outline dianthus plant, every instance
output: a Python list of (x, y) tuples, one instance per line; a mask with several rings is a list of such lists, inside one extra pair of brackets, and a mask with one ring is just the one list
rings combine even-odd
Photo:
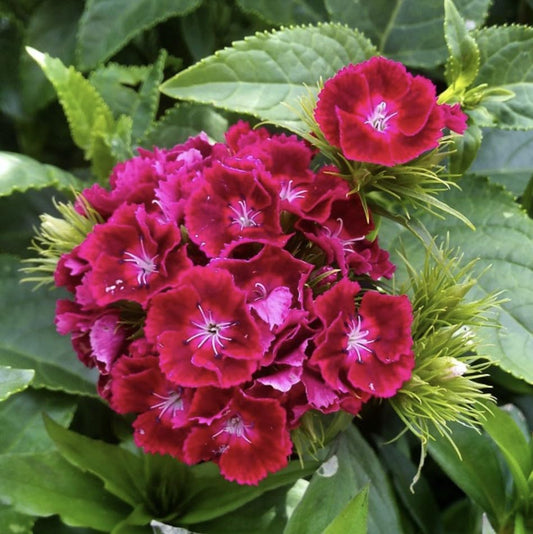
[[(419, 313), (407, 294), (396, 294), (386, 282), (396, 269), (379, 243), (375, 217), (368, 197), (381, 177), (392, 169), (400, 176), (410, 167), (436, 176), (449, 129), (463, 134), (467, 119), (457, 105), (439, 104), (433, 82), (409, 73), (402, 64), (376, 56), (360, 64), (345, 67), (325, 83), (311, 114), (308, 140), (239, 122), (228, 128), (224, 142), (212, 143), (203, 132), (170, 149), (139, 150), (136, 156), (114, 166), (107, 189), (97, 184), (82, 191), (69, 213), (70, 221), (80, 220), (89, 223), (68, 251), (56, 246), (55, 284), (68, 290), (71, 297), (57, 302), (56, 324), (60, 334), (70, 334), (75, 352), (84, 364), (99, 370), (98, 392), (119, 414), (133, 414), (134, 442), (149, 453), (168, 454), (188, 464), (215, 461), (225, 479), (251, 485), (285, 466), (294, 450), (291, 436), (309, 413), (328, 414), (343, 411), (356, 416), (368, 401), (407, 396), (421, 340), (413, 338), (413, 320)], [(41, 234), (41, 245), (50, 251), (55, 236)]]

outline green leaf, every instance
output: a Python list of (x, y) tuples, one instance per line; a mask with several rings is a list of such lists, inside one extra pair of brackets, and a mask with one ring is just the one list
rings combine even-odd
[(34, 290), (30, 284), (21, 284), (20, 261), (9, 255), (0, 255), (0, 365), (36, 370), (32, 385), (36, 387), (44, 387), (81, 395), (95, 395), (95, 374), (83, 366), (76, 356), (71, 346), (69, 339), (58, 335), (54, 326), (55, 301), (65, 295), (61, 292), (42, 289)]
[(452, 425), (452, 438), (461, 456), (457, 452), (446, 437), (437, 436), (435, 441), (430, 441), (428, 447), (430, 455), (440, 466), (450, 479), (486, 512), (491, 522), (496, 525), (503, 525), (505, 520), (507, 501), (505, 489), (505, 481), (495, 446), (489, 437), (473, 429), (457, 425)]
[(58, 59), (31, 48), (27, 48), (28, 52), (41, 68), (55, 89), (68, 121), (72, 137), (76, 145), (85, 151), (86, 157), (90, 157), (93, 149), (94, 135), (95, 130), (110, 132), (114, 130), (114, 121), (111, 111), (96, 90), (84, 76), (72, 67), (67, 67)]
[(82, 70), (88, 70), (109, 58), (137, 34), (152, 27), (168, 18), (185, 15), (200, 6), (202, 0), (138, 0), (134, 2), (130, 0), (88, 0), (80, 22), (78, 38), (78, 49), (79, 65)]
[(135, 140), (141, 139), (148, 130), (155, 119), (159, 103), (159, 86), (163, 78), (163, 71), (167, 55), (165, 50), (162, 49), (157, 59), (150, 69), (140, 88), (138, 97), (131, 112), (133, 122), (132, 127), (132, 138)]
[(523, 503), (527, 502), (529, 498), (529, 489), (527, 479), (533, 470), (532, 459), (530, 451), (530, 445), (523, 433), (511, 416), (507, 412), (500, 408), (493, 408), (492, 413), (484, 424), (484, 428), (498, 446), (506, 460), (513, 478), (517, 491), (519, 500)]
[(443, 532), (439, 517), (439, 508), (431, 488), (423, 476), (419, 476), (413, 491), (411, 487), (417, 475), (417, 468), (407, 455), (403, 453), (395, 443), (380, 444), (380, 455), (389, 471), (399, 499), (403, 504), (406, 510), (416, 523), (422, 533), (427, 534), (438, 534)]
[(42, 420), (43, 413), (47, 414), (60, 424), (67, 425), (71, 423), (76, 407), (75, 398), (60, 393), (43, 390), (34, 390), (30, 388), (21, 393), (10, 398), (0, 404), (0, 426), (2, 430), (0, 437), (0, 454), (15, 453), (26, 453), (47, 452), (55, 449), (55, 445), (49, 437)]
[(89, 74), (89, 80), (110, 108), (116, 118), (124, 114), (129, 114), (138, 99), (138, 94), (135, 87), (144, 82), (150, 70), (151, 66), (145, 65), (141, 66), (137, 65), (123, 65), (116, 63), (110, 63), (101, 66)]
[(256, 15), (270, 24), (277, 25), (287, 25), (307, 23), (316, 23), (326, 19), (327, 15), (319, 2), (310, 0), (237, 0), (237, 4), (244, 12)]
[(35, 521), (34, 517), (14, 511), (11, 507), (0, 503), (0, 531), (6, 534), (32, 534), (33, 530), (33, 525)]
[(194, 466), (191, 471), (192, 478), (188, 482), (188, 490), (184, 504), (184, 513), (178, 517), (180, 524), (189, 525), (210, 520), (232, 511), (259, 497), (266, 492), (281, 487), (291, 485), (300, 478), (311, 474), (316, 468), (319, 462), (307, 462), (302, 469), (300, 461), (291, 461), (288, 466), (260, 481), (257, 486), (246, 486), (225, 480), (220, 474), (217, 466), (211, 463)]
[(79, 180), (69, 173), (51, 165), (41, 163), (25, 155), (7, 152), (0, 152), (0, 197), (10, 195), (14, 192), (23, 192), (29, 189), (43, 189), (47, 187), (53, 187), (59, 190), (69, 191), (73, 189), (81, 189), (82, 186)]
[(73, 526), (84, 526), (109, 533), (117, 523), (128, 514), (128, 508), (125, 504), (106, 492), (97, 478), (76, 469), (60, 456), (59, 452), (53, 452), (26, 454), (8, 454), (0, 455), (0, 500), (12, 506), (15, 511), (38, 516), (49, 516), (57, 513), (66, 524)]
[(198, 135), (202, 131), (206, 132), (209, 137), (217, 141), (224, 141), (224, 135), (228, 127), (228, 121), (219, 113), (209, 106), (191, 103), (179, 104), (168, 110), (159, 121), (155, 123), (147, 135), (141, 142), (141, 146), (150, 149), (154, 146), (161, 147), (172, 148), (177, 144), (185, 142), (189, 137)]
[[(373, 0), (372, 2), (364, 0), (326, 0), (325, 4), (332, 20), (342, 22), (365, 33), (377, 46), (381, 54), (413, 67), (431, 68), (443, 64), (447, 56), (443, 27), (444, 23), (444, 3), (431, 0)], [(490, 0), (457, 0), (455, 3), (459, 13), (467, 23), (469, 28), (481, 26), (488, 11)]]
[(0, 366), (0, 401), (3, 401), (15, 393), (19, 392), (27, 388), (33, 379), (35, 373), (33, 369), (14, 369), (8, 366)]
[(253, 534), (278, 534), (282, 532), (291, 514), (307, 488), (308, 482), (300, 478), (291, 488), (283, 487), (266, 492), (259, 497), (230, 513), (207, 522), (191, 525), (190, 529), (194, 532), (215, 532), (219, 534), (250, 534), (250, 525), (253, 525)]
[[(83, 9), (83, 2), (68, 0), (46, 0), (38, 5), (33, 12), (28, 22), (25, 37), (26, 45), (49, 54), (53, 57), (58, 57), (64, 64), (69, 65), (74, 63), (75, 56), (76, 36), (78, 22)], [(24, 51), (20, 59), (20, 73), (23, 105), (26, 113), (33, 114), (47, 105), (55, 96), (54, 90), (38, 67)]]
[(173, 98), (205, 103), (243, 113), (247, 113), (292, 129), (303, 127), (291, 107), (299, 108), (299, 98), (317, 90), (318, 81), (332, 76), (341, 68), (351, 62), (361, 62), (377, 52), (369, 41), (360, 33), (338, 24), (323, 24), (317, 26), (297, 27), (256, 35), (240, 41), (176, 75), (162, 84), (161, 91)]
[[(503, 297), (509, 300), (495, 310), (492, 319), (502, 327), (488, 327), (479, 329), (478, 336), (481, 340), (483, 355), (509, 373), (533, 384), (533, 368), (530, 357), (533, 352), (533, 289), (530, 282), (533, 277), (533, 223), (515, 202), (512, 196), (500, 186), (489, 183), (486, 178), (466, 176), (459, 183), (462, 190), (453, 189), (441, 195), (440, 199), (467, 216), (476, 228), (475, 233), (455, 218), (440, 219), (420, 213), (420, 219), (432, 236), (448, 236), (452, 245), (459, 248), (464, 257), (464, 263), (476, 259), (479, 271), (487, 269), (468, 294), (475, 299), (503, 290)], [(406, 256), (415, 269), (424, 266), (425, 251), (420, 241), (406, 231), (384, 220), (381, 232), (381, 245), (393, 252), (404, 246)], [(393, 254), (392, 261), (401, 265), (401, 260)], [(402, 270), (398, 269), (399, 282), (402, 282)]]
[(103, 481), (105, 489), (122, 500), (133, 506), (148, 501), (145, 493), (143, 463), (141, 458), (117, 445), (109, 444), (99, 440), (94, 440), (66, 429), (49, 418), (45, 416), (45, 425), (49, 435), (53, 440), (61, 454), (73, 465), (96, 476)]
[(369, 488), (366, 486), (357, 494), (353, 497), (340, 513), (328, 526), (324, 531), (324, 534), (337, 534), (341, 532), (345, 534), (359, 534), (367, 531), (368, 499)]
[[(494, 129), (484, 129), (481, 147), (475, 160), (470, 168), (469, 172), (483, 176), (488, 176), (490, 180), (503, 185), (517, 196), (523, 193), (530, 179), (533, 175), (533, 132), (525, 131), (505, 131)], [(470, 131), (469, 127), (466, 133)]]
[(475, 124), (471, 124), (464, 133), (463, 135), (454, 135), (454, 151), (450, 156), (449, 170), (453, 175), (460, 176), (464, 174), (467, 169), (469, 169), (473, 162), (477, 161), (478, 152), (482, 144), (482, 130)]
[(456, 8), (452, 0), (445, 0), (444, 4), (445, 14), (444, 25), (446, 45), (449, 51), (449, 56), (446, 66), (446, 78), (448, 85), (453, 87), (454, 92), (458, 93), (470, 86), (475, 79), (479, 70), (480, 54), (475, 39), (470, 35), (466, 26), (465, 22)]
[(339, 435), (332, 443), (330, 457), (315, 473), (304, 496), (296, 508), (287, 525), (284, 534), (321, 534), (357, 493), (370, 483), (368, 527), (368, 533), (372, 534), (381, 533), (402, 532), (399, 515), (389, 482), (381, 464), (373, 451), (353, 425), (348, 430)]
[(499, 26), (485, 28), (474, 34), (481, 54), (480, 69), (475, 84), (488, 84), (489, 88), (497, 88), (512, 92), (514, 97), (506, 99), (486, 98), (481, 103), (493, 118), (478, 125), (509, 129), (533, 129), (533, 64), (530, 57), (533, 46), (533, 27), (512, 25), (503, 27)]

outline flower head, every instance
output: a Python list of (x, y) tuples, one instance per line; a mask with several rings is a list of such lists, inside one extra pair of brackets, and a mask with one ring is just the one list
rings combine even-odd
[(435, 86), (428, 78), (409, 74), (402, 64), (382, 57), (375, 57), (356, 65), (348, 65), (326, 82), (320, 94), (315, 111), (315, 119), (329, 143), (340, 148), (344, 156), (349, 159), (388, 166), (404, 163), (415, 158), (424, 152), (437, 147), (444, 127), (455, 128), (459, 121), (451, 119), (451, 115), (437, 103)]

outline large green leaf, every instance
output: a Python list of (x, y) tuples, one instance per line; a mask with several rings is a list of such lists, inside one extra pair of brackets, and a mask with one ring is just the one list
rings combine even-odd
[(338, 516), (353, 497), (369, 483), (368, 534), (388, 534), (402, 531), (396, 504), (388, 480), (381, 464), (372, 449), (353, 425), (336, 438), (331, 447), (331, 455), (313, 476), (304, 496), (294, 511), (283, 534), (320, 534)]
[(64, 190), (81, 189), (81, 182), (69, 173), (51, 165), (41, 163), (25, 155), (7, 152), (0, 152), (0, 197), (10, 195), (14, 192), (23, 192), (29, 189), (42, 189), (48, 187), (53, 187), (59, 190)]
[(0, 401), (3, 401), (15, 393), (19, 392), (28, 387), (32, 380), (35, 373), (33, 369), (14, 369), (8, 366), (0, 366)]
[(171, 148), (177, 144), (185, 142), (189, 137), (198, 135), (202, 130), (211, 138), (217, 141), (224, 141), (224, 135), (228, 127), (228, 122), (221, 114), (217, 112), (210, 106), (200, 104), (188, 103), (183, 103), (170, 108), (157, 123), (155, 123), (145, 138), (141, 141), (141, 145), (150, 149), (154, 146)]
[(458, 425), (452, 425), (452, 438), (461, 456), (458, 455), (456, 450), (445, 437), (439, 436), (433, 441), (429, 441), (429, 452), (448, 476), (458, 486), (487, 513), (494, 526), (502, 524), (506, 515), (507, 497), (505, 487), (505, 481), (496, 447), (490, 438), (476, 430)]
[(501, 184), (518, 196), (523, 193), (530, 179), (533, 175), (533, 132), (525, 131), (504, 131), (496, 129), (484, 129), (481, 146), (476, 158), (468, 172), (484, 176), (488, 176), (490, 180)]
[(43, 414), (47, 414), (60, 424), (67, 425), (71, 422), (76, 406), (76, 401), (74, 397), (65, 395), (58, 392), (28, 389), (22, 393), (14, 396), (0, 404), (0, 426), (3, 430), (0, 436), (0, 454), (46, 452), (55, 449), (55, 445), (48, 435), (43, 423)]
[(513, 93), (514, 97), (507, 99), (486, 99), (481, 103), (489, 112), (491, 119), (479, 125), (510, 129), (533, 129), (533, 63), (531, 59), (531, 51), (533, 47), (533, 27), (519, 26), (497, 26), (481, 29), (475, 36), (479, 47), (481, 58), (480, 68), (475, 84), (487, 84), (491, 87), (500, 87)]
[(89, 438), (66, 429), (49, 418), (45, 418), (45, 423), (47, 431), (64, 457), (71, 463), (83, 471), (87, 471), (95, 475), (102, 480), (106, 489), (111, 493), (133, 506), (147, 501), (142, 458), (118, 446)]
[[(431, 68), (444, 63), (447, 56), (447, 51), (444, 38), (444, 2), (429, 0), (326, 0), (325, 4), (333, 20), (345, 23), (364, 32), (375, 43), (382, 54), (411, 66)], [(454, 3), (462, 17), (467, 20), (469, 26), (479, 27), (484, 20), (490, 4), (490, 0), (458, 0)]]
[[(28, 22), (25, 37), (25, 44), (59, 58), (67, 65), (74, 64), (76, 36), (78, 21), (83, 9), (83, 2), (76, 0), (46, 0), (37, 6)], [(21, 95), (26, 113), (32, 114), (46, 106), (56, 96), (53, 89), (37, 65), (28, 56), (23, 50), (20, 60)]]
[(128, 515), (129, 509), (125, 504), (106, 492), (98, 479), (75, 468), (62, 458), (58, 451), (27, 454), (8, 454), (0, 455), (0, 500), (9, 505), (16, 511), (37, 516), (47, 516), (58, 514), (66, 524), (74, 526), (85, 526), (109, 533), (118, 522)]
[(206, 103), (239, 112), (248, 113), (290, 128), (301, 127), (301, 122), (290, 107), (299, 108), (299, 99), (309, 91), (316, 92), (318, 81), (332, 76), (347, 63), (363, 61), (377, 52), (368, 40), (358, 32), (338, 24), (324, 24), (316, 26), (298, 27), (260, 34), (234, 43), (232, 47), (224, 49), (181, 72), (164, 83), (160, 88), (164, 93), (174, 98)]
[(244, 11), (258, 16), (270, 24), (279, 25), (286, 25), (308, 23), (316, 23), (326, 19), (327, 15), (321, 2), (316, 0), (237, 0), (237, 5)]
[(88, 0), (80, 22), (78, 41), (78, 48), (79, 64), (82, 69), (90, 69), (109, 58), (137, 34), (171, 17), (185, 15), (200, 6), (202, 0)]
[[(533, 366), (530, 361), (533, 350), (533, 288), (530, 283), (533, 278), (533, 223), (515, 202), (512, 196), (500, 186), (489, 183), (486, 178), (467, 176), (460, 181), (461, 190), (454, 189), (442, 195), (441, 199), (468, 217), (478, 230), (472, 231), (456, 218), (439, 219), (433, 216), (421, 214), (421, 219), (433, 236), (450, 236), (451, 247), (459, 247), (465, 261), (478, 260), (479, 271), (487, 268), (470, 292), (473, 299), (498, 291), (504, 291), (502, 297), (508, 299), (493, 313), (493, 318), (501, 327), (479, 329), (483, 353), (495, 364), (517, 377), (533, 384)], [(426, 254), (421, 242), (406, 231), (385, 221), (380, 232), (381, 244), (393, 252), (403, 246), (409, 262), (415, 268), (422, 268)], [(397, 255), (392, 259), (401, 265), (402, 261)], [(402, 269), (398, 273), (401, 281)]]
[(55, 301), (62, 296), (61, 292), (48, 290), (43, 288), (36, 290), (29, 284), (21, 284), (20, 261), (11, 255), (0, 255), (0, 365), (35, 370), (34, 386), (62, 390), (67, 392), (88, 395), (95, 395), (95, 374), (84, 367), (77, 358), (67, 338), (59, 336), (55, 331), (54, 322)]

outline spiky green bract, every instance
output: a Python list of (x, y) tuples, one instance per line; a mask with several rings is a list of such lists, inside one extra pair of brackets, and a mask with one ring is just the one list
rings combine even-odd
[(36, 287), (54, 284), (54, 274), (58, 261), (62, 255), (70, 252), (86, 238), (96, 224), (103, 222), (101, 217), (85, 200), (80, 194), (78, 200), (79, 206), (83, 206), (83, 213), (78, 212), (72, 202), (54, 202), (56, 208), (59, 213), (59, 218), (46, 213), (40, 216), (40, 225), (36, 232), (36, 236), (30, 248), (37, 256), (22, 261), (29, 266), (20, 269), (29, 275), (21, 281), (36, 283)]
[(487, 386), (483, 381), (484, 371), (489, 364), (483, 355), (483, 348), (476, 338), (476, 328), (490, 325), (490, 310), (502, 302), (498, 294), (490, 294), (479, 299), (466, 299), (467, 294), (477, 282), (473, 276), (475, 261), (462, 265), (462, 259), (444, 246), (429, 248), (423, 268), (420, 273), (411, 266), (407, 258), (403, 258), (409, 274), (409, 287), (401, 289), (410, 295), (414, 314), (412, 329), (415, 358), (415, 366), (412, 376), (389, 402), (409, 430), (421, 440), (422, 451), (420, 468), (425, 457), (427, 442), (437, 433), (447, 438), (453, 445), (453, 436), (449, 428), (449, 423), (456, 422), (475, 428), (484, 422), (492, 400)]
[(454, 181), (447, 179), (443, 162), (453, 152), (454, 136), (443, 136), (438, 147), (423, 154), (408, 163), (389, 167), (381, 165), (355, 161), (346, 159), (339, 148), (331, 146), (320, 129), (314, 117), (314, 109), (316, 105), (316, 94), (322, 90), (324, 84), (320, 83), (316, 92), (309, 90), (307, 95), (300, 99), (300, 109), (293, 111), (305, 125), (307, 130), (296, 133), (318, 149), (322, 156), (339, 169), (339, 176), (348, 181), (353, 191), (360, 194), (366, 212), (372, 211), (394, 219), (398, 218), (397, 210), (404, 212), (400, 215), (410, 220), (410, 210), (423, 209), (437, 215), (448, 214), (460, 219), (468, 226), (473, 228), (471, 222), (462, 214), (437, 198), (440, 193), (458, 185)]

